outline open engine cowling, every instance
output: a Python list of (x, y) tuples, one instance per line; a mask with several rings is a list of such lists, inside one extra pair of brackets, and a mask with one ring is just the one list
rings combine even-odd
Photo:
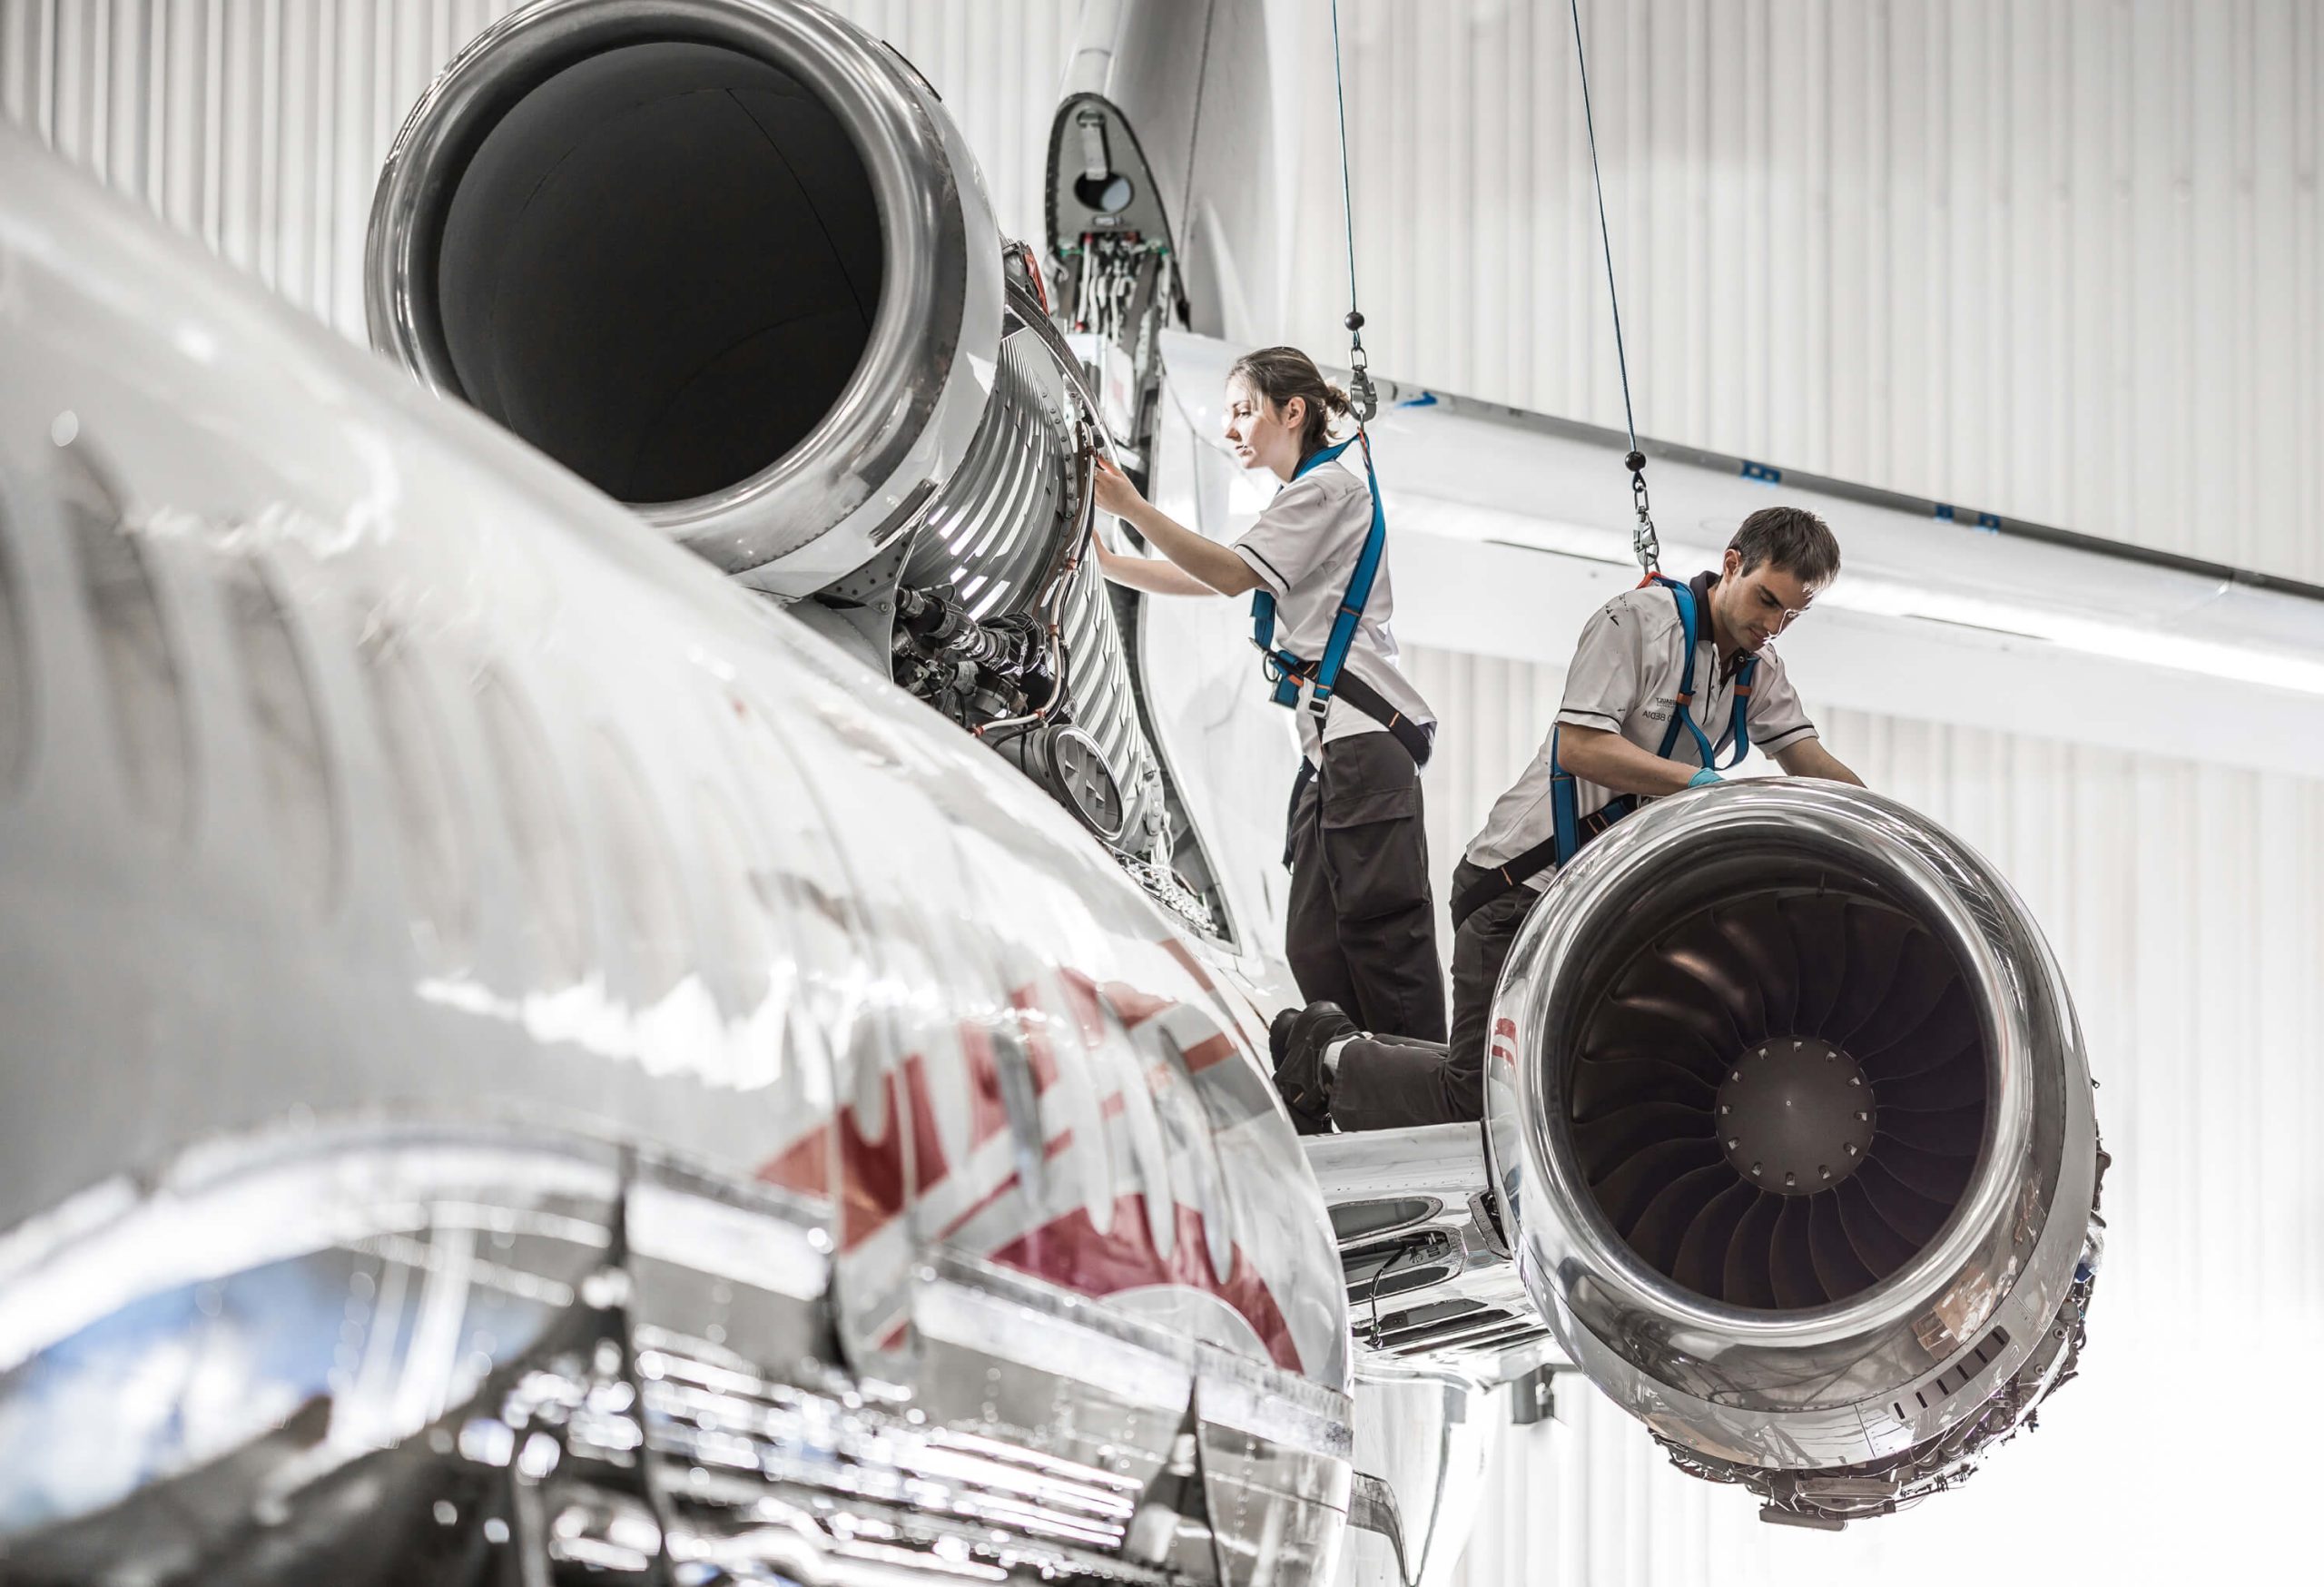
[(1532, 915), (1513, 951), (1496, 1002), (1486, 1089), (1494, 1175), (1528, 1290), (1578, 1364), (1619, 1403), (1646, 1422), (1683, 1467), (1759, 1492), (1768, 1519), (1827, 1524), (1879, 1513), (1959, 1478), (2072, 1370), (2101, 1244), (2096, 1202), (2102, 1162), (2079, 1028), (2057, 964), (2018, 898), (1984, 861), (1925, 819), (1882, 797), (1838, 784), (1787, 780), (1727, 785), (1655, 803), (1585, 851)]
[(431, 86), (399, 133), (375, 196), (366, 264), (371, 339), (430, 388), (476, 407), (743, 584), (803, 605), (922, 698), (993, 743), (1090, 826), (1157, 896), (1213, 930), (1207, 869), (1142, 720), (1120, 621), (1086, 546), (1096, 432), (1078, 362), (1047, 320), (1035, 278), (1001, 240), (972, 156), (933, 91), (895, 51), (823, 10), (783, 0), (537, 0), (477, 37)]

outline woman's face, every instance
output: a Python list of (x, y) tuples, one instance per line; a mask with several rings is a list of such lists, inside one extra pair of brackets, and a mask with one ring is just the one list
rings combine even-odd
[(1246, 468), (1265, 468), (1287, 479), (1298, 464), (1300, 430), (1305, 419), (1305, 400), (1294, 397), (1281, 410), (1271, 408), (1246, 379), (1236, 377), (1227, 381), (1226, 437), (1239, 465)]

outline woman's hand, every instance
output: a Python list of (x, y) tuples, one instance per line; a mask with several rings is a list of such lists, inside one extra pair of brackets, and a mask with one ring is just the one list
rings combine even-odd
[(1137, 509), (1146, 505), (1142, 495), (1121, 469), (1101, 451), (1095, 457), (1096, 469), (1094, 478), (1096, 503), (1098, 509), (1118, 518), (1128, 518)]

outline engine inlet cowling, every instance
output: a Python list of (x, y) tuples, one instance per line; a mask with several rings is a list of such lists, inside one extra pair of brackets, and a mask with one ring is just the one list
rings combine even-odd
[[(432, 389), (472, 405), (744, 585), (803, 603), (802, 614), (891, 675), (993, 744), (1036, 734), (1011, 759), (1049, 769), (1059, 745), (1103, 760), (1087, 774), (1042, 780), (1155, 895), (1203, 930), (1225, 931), (1214, 875), (1146, 724), (1119, 616), (1087, 547), (1097, 430), (1078, 360), (1049, 323), (1032, 277), (999, 234), (973, 157), (932, 90), (892, 49), (823, 10), (791, 0), (536, 0), (478, 36), (428, 89), (399, 134), (378, 188), (366, 253), (370, 339)], [(940, 586), (976, 621), (1039, 632), (1060, 697), (1036, 704), (892, 644), (899, 592)]]
[(860, 566), (910, 528), (928, 483), (950, 477), (984, 419), (1004, 293), (998, 233), (972, 156), (926, 85), (893, 51), (815, 6), (734, 0), (674, 0), (646, 7), (588, 0), (538, 0), (478, 35), (428, 89), (399, 134), (376, 193), (367, 249), (367, 311), (372, 340), (433, 389), (475, 406), (729, 573), (775, 594), (805, 595)]
[(2018, 898), (1982, 859), (1922, 816), (1841, 784), (1784, 780), (1728, 785), (1656, 803), (1584, 851), (1535, 911), (1514, 949), (1496, 1003), (1486, 1090), (1497, 1187), (1515, 1224), (1527, 1287), (1578, 1363), (1693, 1471), (1760, 1492), (1769, 1518), (1824, 1523), (1881, 1513), (1962, 1474), (2070, 1371), (2098, 1254), (2097, 1139), (2079, 1028), (2055, 961)]

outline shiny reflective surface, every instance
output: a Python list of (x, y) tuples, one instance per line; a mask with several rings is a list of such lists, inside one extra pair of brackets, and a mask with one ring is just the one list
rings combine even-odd
[[(1519, 1268), (1569, 1351), (1617, 1401), (1649, 1421), (1681, 1461), (1755, 1484), (1777, 1507), (1814, 1514), (1874, 1513), (1967, 1453), (1944, 1444), (1956, 1427), (1977, 1427), (1975, 1444), (2007, 1432), (2065, 1364), (2054, 1343), (2078, 1335), (2095, 1247), (2096, 1141), (2078, 1028), (2052, 957), (2013, 892), (1980, 859), (1923, 819), (1876, 795), (1837, 784), (1787, 780), (1737, 785), (1659, 802), (1587, 850), (1526, 924), (1497, 999), (1487, 1096), (1497, 1188), (1518, 1224)], [(1702, 919), (1835, 895), (1903, 917), (1893, 951), (1834, 972), (1810, 952), (1787, 985), (1836, 987), (1836, 1006), (1862, 1007), (1854, 1029), (1890, 1028), (1896, 1050), (1980, 1053), (1983, 1133), (1949, 1209), (1895, 1236), (1919, 1237), (1872, 1286), (1820, 1284), (1813, 1222), (1796, 1242), (1786, 1226), (1820, 1198), (1761, 1192), (1727, 1237), (1721, 1297), (1705, 1293), (1679, 1233), (1677, 1279), (1659, 1265), (1671, 1242), (1640, 1225), (1659, 1192), (1610, 1184), (1663, 1159), (1669, 1185), (1737, 1171), (1715, 1138), (1595, 1163), (1585, 1150), (1603, 1105), (1671, 1107), (1594, 1095), (1591, 1086), (1632, 1084), (1656, 1067), (1716, 1098), (1716, 1081), (1693, 1072), (1689, 1036), (1658, 1036), (1649, 1022), (1610, 1047), (1602, 1018), (1660, 1019), (1630, 981), (1641, 962), (1687, 981), (1666, 950)], [(1968, 1021), (1943, 1040), (1910, 1045), (1938, 1023), (1955, 981), (1897, 971), (1912, 930), (1957, 971)], [(1926, 1126), (1882, 1115), (1863, 1177), (1889, 1151), (1911, 1161)], [(1880, 1492), (1803, 1493), (1807, 1474), (1836, 1467)], [(1883, 1071), (1877, 1042), (1865, 1076), (1916, 1101), (1923, 1073)], [(1668, 994), (1670, 1011), (1719, 1008), (1697, 984), (1693, 997)], [(1754, 1217), (1767, 1222), (1762, 1247), (1743, 1239)]]
[(366, 261), (371, 340), (433, 388), (493, 413), (721, 568), (772, 591), (802, 596), (859, 567), (907, 527), (915, 488), (947, 477), (962, 458), (985, 410), (1002, 309), (995, 227), (974, 162), (926, 85), (895, 54), (820, 8), (747, 0), (537, 0), (478, 35), (425, 94), (398, 137), (375, 198)]
[[(819, 600), (809, 616), (879, 665), (896, 656), (896, 680), (997, 746), (1055, 715), (1097, 744), (1123, 817), (1094, 827), (1164, 904), (1216, 939), (1235, 932), (1216, 874), (1143, 722), (1121, 621), (1085, 546), (1090, 518), (1091, 398), (1022, 268), (1007, 268), (978, 172), (948, 111), (895, 52), (826, 14), (783, 0), (544, 0), (509, 15), (460, 54), (411, 113), (381, 178), (369, 230), (371, 340), (432, 389), (466, 400), (753, 588)], [(1039, 636), (1034, 661), (978, 672), (951, 649), (921, 654), (893, 616), (908, 598), (954, 600), (968, 618)], [(1055, 697), (1020, 695), (1030, 671)]]
[[(1324, 1208), (1254, 1053), (1257, 1010), (1053, 803), (950, 724), (476, 417), (335, 344), (14, 136), (0, 153), (0, 509), (36, 740), (0, 825), (0, 991), (12, 1028), (0, 1147), (0, 1440), (13, 1452), (94, 1439), (89, 1456), (8, 1492), (0, 1545), (71, 1574), (112, 1550), (158, 1580), (216, 1579), (233, 1547), (250, 1580), (356, 1580), (352, 1539), (394, 1536), (357, 1562), (383, 1580), (453, 1579), (519, 1545), (552, 1573), (712, 1562), (839, 1582), (922, 1570), (1027, 1575), (1081, 1557), (1137, 1581), (1150, 1557), (1226, 1562), (1231, 1580), (1295, 1579), (1330, 1557), (1348, 1500), (1346, 1306)], [(154, 823), (116, 742), (110, 671), (77, 551), (99, 531), (137, 555), (182, 717), (182, 815)], [(251, 715), (281, 696), (250, 684), (232, 591), (261, 558), (307, 682), (328, 774), (279, 776)], [(325, 801), (344, 872), (320, 922), (310, 877), (281, 862), (271, 800)], [(89, 1409), (133, 1385), (138, 1415)], [(52, 431), (67, 393), (80, 425), (66, 446)]]

